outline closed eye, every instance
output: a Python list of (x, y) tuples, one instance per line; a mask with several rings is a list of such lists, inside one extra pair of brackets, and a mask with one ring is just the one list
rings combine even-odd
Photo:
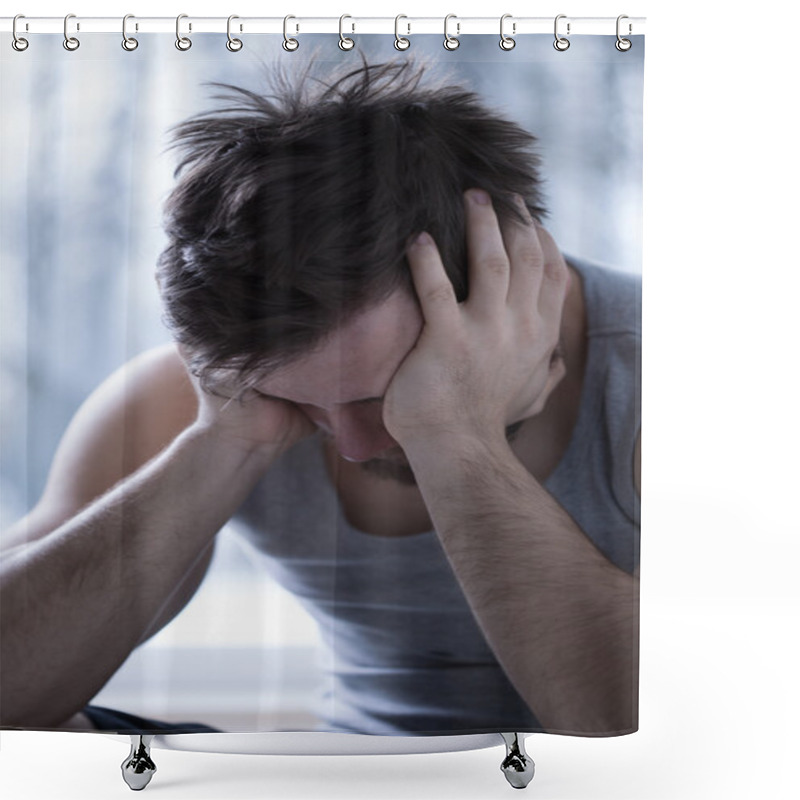
[[(381, 403), (384, 401), (384, 397), (369, 397), (347, 402), (346, 405), (364, 405), (377, 403)], [(286, 402), (291, 402), (284, 398), (269, 394), (251, 387), (251, 391), (258, 396), (265, 399)]]

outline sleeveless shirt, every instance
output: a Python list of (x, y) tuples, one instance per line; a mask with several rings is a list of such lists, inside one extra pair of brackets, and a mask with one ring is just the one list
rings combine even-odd
[[(321, 437), (315, 434), (297, 444), (273, 465), (234, 516), (233, 526), (249, 544), (248, 550), (282, 586), (294, 594), (319, 625), (324, 681), (316, 711), (321, 721), (320, 730), (391, 735), (438, 735), (510, 731), (531, 732), (542, 730), (537, 719), (509, 681), (482, 635), (434, 530), (404, 537), (383, 537), (363, 533), (346, 522), (324, 464)], [(641, 320), (641, 278), (568, 257), (582, 279), (587, 319), (588, 350), (578, 418), (565, 454), (543, 485), (608, 559), (622, 569), (632, 573), (639, 564), (639, 499), (633, 483), (634, 444), (640, 427)]]

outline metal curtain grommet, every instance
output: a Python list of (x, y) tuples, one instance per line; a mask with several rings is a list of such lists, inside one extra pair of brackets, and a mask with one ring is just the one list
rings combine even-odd
[[(351, 15), (345, 14), (339, 18), (339, 40), (338, 45), (341, 50), (346, 51), (352, 50), (355, 46), (354, 40), (345, 36), (343, 32), (343, 24), (345, 19), (352, 19)], [(354, 24), (352, 28), (354, 31)]]
[[(560, 14), (555, 17), (554, 28), (555, 41), (554, 42), (554, 48), (561, 52), (566, 51), (570, 46), (570, 42), (568, 38), (560, 36), (558, 30), (559, 20), (568, 18), (565, 14)], [(567, 35), (569, 35), (571, 26), (569, 22), (567, 24)]]
[[(75, 37), (69, 35), (68, 28), (68, 20), (77, 16), (74, 14), (67, 14), (64, 19), (64, 37), (63, 46), (67, 51), (76, 51), (80, 45), (80, 41)], [(76, 30), (79, 30), (79, 25), (76, 25)]]
[[(410, 46), (410, 39), (400, 36), (399, 31), (399, 23), (400, 19), (407, 19), (407, 15), (398, 15), (395, 19), (395, 38), (394, 47), (399, 51), (407, 50)], [(410, 35), (410, 23), (407, 23), (407, 35)]]
[(453, 14), (449, 14), (445, 17), (444, 24), (444, 36), (443, 47), (449, 51), (454, 51), (460, 46), (460, 42), (457, 37), (460, 32), (460, 23), (456, 22), (456, 36), (451, 36), (448, 31), (448, 26), (449, 20), (454, 18), (457, 19), (457, 15)]
[(289, 20), (295, 19), (297, 18), (291, 15), (287, 15), (284, 19), (283, 30), (283, 34), (284, 40), (282, 44), (283, 49), (288, 52), (294, 52), (299, 46), (299, 42), (297, 39), (289, 37), (287, 32)]
[[(182, 51), (186, 51), (191, 48), (192, 42), (190, 38), (181, 35), (180, 28), (180, 23), (182, 19), (188, 18), (188, 14), (179, 14), (176, 19), (176, 40), (175, 44), (176, 48)], [(189, 26), (189, 31), (191, 31), (191, 23)]]
[[(632, 43), (630, 39), (624, 38), (621, 36), (620, 29), (620, 22), (624, 19), (629, 19), (627, 15), (621, 15), (617, 18), (616, 25), (616, 39), (615, 46), (618, 51), (625, 52), (631, 49)], [(629, 22), (628, 29), (628, 34), (630, 35), (632, 31), (632, 26)]]
[[(506, 19), (512, 18), (512, 14), (503, 14), (500, 20), (500, 40), (499, 45), (502, 50), (507, 51), (513, 50), (517, 42), (512, 37), (505, 34), (504, 29), (504, 24)], [(512, 22), (512, 33), (516, 34), (516, 24)]]
[(17, 30), (17, 20), (26, 18), (24, 15), (18, 14), (13, 18), (12, 29), (12, 47), (18, 52), (23, 52), (28, 48), (29, 44), (28, 40), (18, 35)]
[(122, 40), (121, 44), (122, 48), (129, 52), (137, 49), (139, 44), (137, 39), (127, 35), (127, 21), (135, 16), (131, 14), (127, 14), (123, 17), (122, 26)]
[(243, 46), (243, 42), (237, 38), (233, 38), (231, 32), (231, 21), (240, 18), (236, 15), (232, 15), (228, 17), (227, 26), (227, 38), (226, 47), (231, 52), (237, 52), (241, 50)]

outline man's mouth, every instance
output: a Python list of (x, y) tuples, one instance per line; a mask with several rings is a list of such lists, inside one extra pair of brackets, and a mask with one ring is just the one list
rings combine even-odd
[(407, 460), (404, 455), (392, 458), (380, 458), (372, 459), (360, 463), (361, 468), (370, 474), (388, 480), (392, 480), (406, 486), (416, 486), (417, 482), (413, 472)]
[[(380, 458), (371, 459), (360, 463), (362, 469), (372, 475), (388, 480), (392, 480), (404, 486), (417, 486), (417, 480), (403, 451), (398, 448)], [(513, 441), (523, 424), (524, 420), (508, 425), (506, 429), (506, 437), (509, 442)]]

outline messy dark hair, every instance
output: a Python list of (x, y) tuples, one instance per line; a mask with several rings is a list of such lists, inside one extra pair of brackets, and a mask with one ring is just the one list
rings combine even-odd
[(534, 219), (544, 215), (534, 137), (516, 124), (493, 113), (474, 93), (459, 85), (433, 84), (427, 66), (406, 61), (364, 64), (324, 80), (312, 73), (313, 65), (293, 79), (279, 73), (268, 93), (261, 94), (226, 84), (215, 84), (226, 106), (188, 119), (174, 129), (173, 145), (183, 154), (175, 174), (179, 179), (165, 206), (165, 227), (169, 242), (158, 261), (158, 277), (168, 327), (191, 358), (190, 367), (207, 390), (213, 391), (220, 370), (236, 370), (241, 387), (317, 346), (350, 315), (384, 299), (397, 288), (412, 285), (404, 251), (409, 237), (425, 230), (433, 236), (460, 301), (468, 292), (463, 191), (478, 186), (490, 194), (499, 217), (520, 219), (512, 195), (522, 194)]

